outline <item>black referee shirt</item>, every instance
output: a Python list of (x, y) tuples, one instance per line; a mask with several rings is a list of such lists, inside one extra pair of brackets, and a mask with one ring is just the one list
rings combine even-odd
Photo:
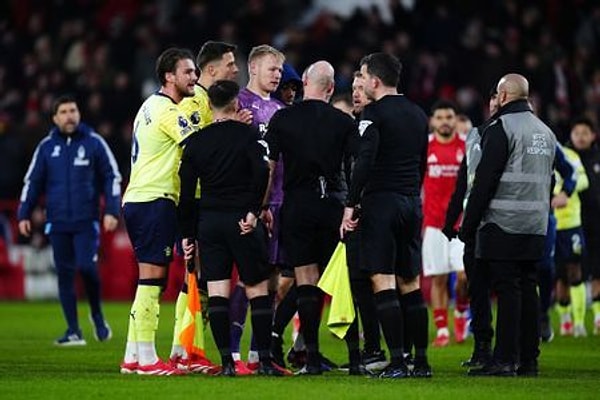
[(180, 225), (183, 237), (195, 237), (197, 220), (195, 194), (198, 179), (200, 180), (201, 194), (199, 205), (200, 210), (207, 209), (227, 211), (258, 212), (267, 186), (269, 173), (266, 143), (261, 141), (257, 130), (240, 122), (230, 120), (212, 124), (192, 135), (189, 139), (183, 153), (179, 174), (181, 181), (181, 192), (179, 208)]
[(363, 193), (382, 192), (392, 192), (410, 196), (419, 195), (426, 165), (428, 138), (428, 119), (425, 113), (416, 105), (402, 95), (387, 95), (377, 101), (367, 105), (363, 111), (359, 125), (360, 140), (358, 155), (354, 168), (346, 206), (352, 207), (358, 204)]
[(351, 154), (357, 138), (357, 126), (351, 117), (327, 103), (319, 100), (305, 100), (295, 105), (279, 110), (271, 119), (265, 139), (269, 146), (271, 160), (277, 161), (281, 153), (284, 169), (284, 179), (283, 188), (285, 193), (297, 190), (319, 191), (323, 188), (326, 193), (346, 193), (347, 185), (342, 173), (342, 161)]

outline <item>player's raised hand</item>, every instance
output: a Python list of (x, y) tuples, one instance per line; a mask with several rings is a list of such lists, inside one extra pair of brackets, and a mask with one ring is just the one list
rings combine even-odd
[(243, 123), (250, 125), (253, 121), (253, 116), (251, 111), (247, 109), (239, 109), (236, 114), (236, 120)]

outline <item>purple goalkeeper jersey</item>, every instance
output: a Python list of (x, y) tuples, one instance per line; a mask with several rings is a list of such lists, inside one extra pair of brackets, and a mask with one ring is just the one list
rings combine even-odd
[[(286, 107), (283, 103), (274, 98), (264, 98), (244, 87), (239, 93), (238, 97), (240, 108), (244, 108), (250, 110), (253, 116), (252, 126), (256, 127), (259, 130), (261, 137), (265, 136), (271, 117), (280, 109)], [(273, 177), (272, 187), (269, 200), (269, 204), (281, 204), (283, 200), (283, 164), (280, 159), (276, 165)]]

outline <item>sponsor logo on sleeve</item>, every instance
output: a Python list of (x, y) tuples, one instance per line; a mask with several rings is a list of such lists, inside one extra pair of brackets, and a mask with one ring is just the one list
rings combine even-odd
[(361, 120), (359, 123), (359, 128), (358, 126), (359, 131), (359, 135), (362, 137), (367, 128), (373, 123), (373, 121), (367, 120)]

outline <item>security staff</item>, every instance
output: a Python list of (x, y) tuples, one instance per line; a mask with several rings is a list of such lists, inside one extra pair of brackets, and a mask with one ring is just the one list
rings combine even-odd
[(481, 368), (469, 370), (470, 375), (497, 375), (502, 376), (537, 375), (538, 370), (537, 361), (539, 354), (539, 301), (536, 284), (536, 263), (542, 258), (548, 221), (549, 204), (548, 197), (550, 192), (556, 143), (556, 138), (550, 129), (534, 115), (527, 101), (529, 83), (523, 76), (516, 74), (507, 74), (500, 80), (497, 87), (499, 110), (496, 118), (483, 133), (481, 160), (475, 174), (473, 185), (466, 208), (464, 221), (459, 236), (466, 241), (476, 240), (476, 256), (482, 263), (477, 266), (488, 269), (492, 288), (498, 296), (497, 338), (492, 360)]

